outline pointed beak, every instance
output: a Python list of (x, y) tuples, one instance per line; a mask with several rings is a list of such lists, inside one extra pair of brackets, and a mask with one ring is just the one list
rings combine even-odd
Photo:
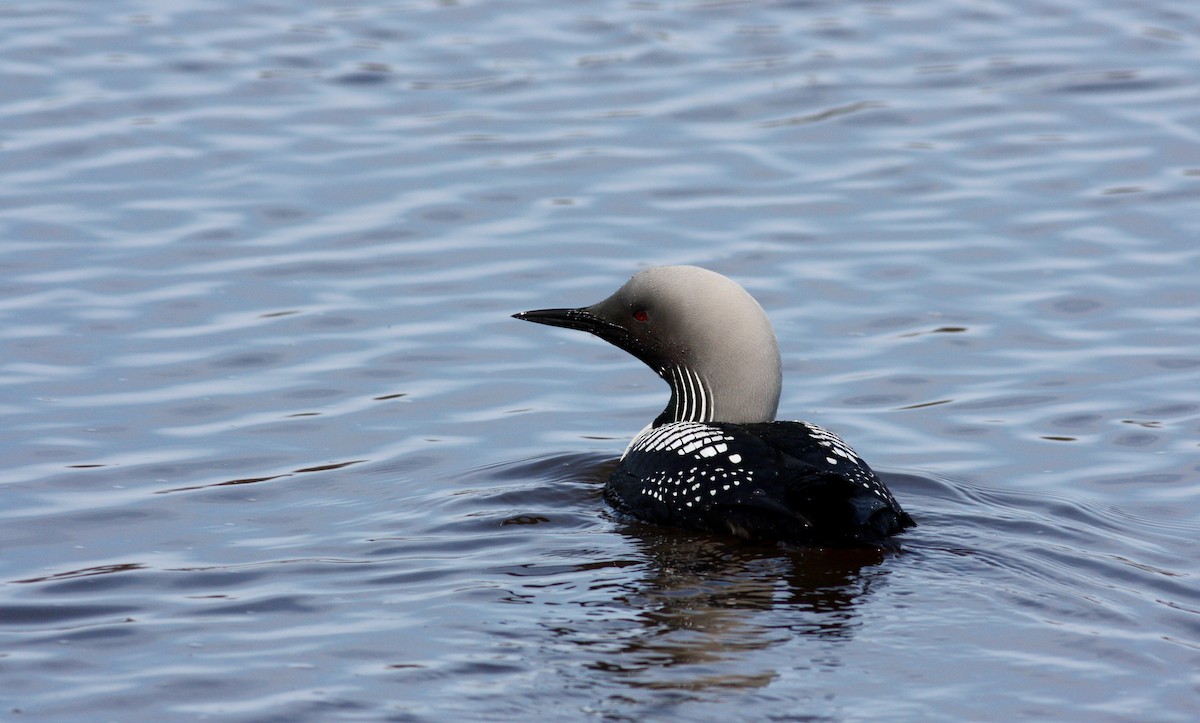
[(514, 314), (513, 318), (541, 324), (585, 331), (591, 331), (603, 322), (593, 314), (585, 309), (561, 308), (563, 309), (546, 309), (526, 311)]
[(660, 365), (656, 360), (668, 352), (656, 347), (648, 346), (632, 329), (621, 325), (607, 309), (612, 300), (606, 300), (589, 307), (533, 310), (513, 314), (514, 318), (535, 323), (587, 332), (623, 350), (657, 370)]
[(514, 314), (513, 318), (541, 324), (589, 332), (607, 340), (611, 341), (627, 334), (626, 330), (594, 313), (589, 308), (565, 308), (563, 309), (547, 309), (526, 311)]

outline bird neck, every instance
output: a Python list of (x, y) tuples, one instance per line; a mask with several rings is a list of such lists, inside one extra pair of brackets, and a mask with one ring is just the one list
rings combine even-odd
[(699, 422), (714, 421), (715, 413), (711, 389), (699, 373), (685, 365), (672, 365), (659, 368), (658, 373), (671, 387), (671, 397), (667, 406), (654, 422), (655, 427), (668, 423), (688, 421)]
[(656, 370), (671, 388), (671, 397), (666, 407), (653, 423), (654, 428), (672, 422), (724, 422), (745, 423), (774, 421), (780, 394), (778, 367), (761, 370), (761, 374), (755, 374), (756, 369), (746, 369), (743, 374), (727, 375), (716, 382), (707, 374), (686, 363), (661, 366)]

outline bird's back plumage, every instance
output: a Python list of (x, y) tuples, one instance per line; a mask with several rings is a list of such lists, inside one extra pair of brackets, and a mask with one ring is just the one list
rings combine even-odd
[(630, 445), (605, 487), (605, 497), (616, 509), (647, 522), (799, 544), (878, 544), (891, 535), (914, 524), (872, 470), (839, 438), (821, 427), (803, 422), (782, 421), (750, 424), (677, 422), (644, 430)]

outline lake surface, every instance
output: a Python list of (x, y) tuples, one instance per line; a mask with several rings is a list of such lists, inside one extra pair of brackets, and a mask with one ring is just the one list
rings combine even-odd
[[(0, 7), (0, 500), (0, 717), (15, 720), (1009, 720), (1013, 719), (1195, 721), (1200, 705), (1200, 16), (1194, 1), (624, 2), (92, 2), (51, 0)], [(594, 303), (644, 265), (697, 263), (735, 278), (760, 300), (778, 329), (786, 377), (779, 413), (834, 429), (877, 469), (918, 523), (895, 552), (786, 550), (646, 527), (615, 519), (598, 494), (623, 445), (666, 404), (667, 387), (637, 361), (593, 338), (511, 320), (516, 310)]]

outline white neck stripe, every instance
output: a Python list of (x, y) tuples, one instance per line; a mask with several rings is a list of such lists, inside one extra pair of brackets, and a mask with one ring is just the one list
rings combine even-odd
[(712, 404), (710, 394), (703, 381), (695, 371), (685, 366), (671, 366), (663, 369), (661, 373), (672, 389), (673, 397), (670, 412), (674, 422), (690, 421), (699, 422), (709, 422), (715, 418), (715, 408)]

